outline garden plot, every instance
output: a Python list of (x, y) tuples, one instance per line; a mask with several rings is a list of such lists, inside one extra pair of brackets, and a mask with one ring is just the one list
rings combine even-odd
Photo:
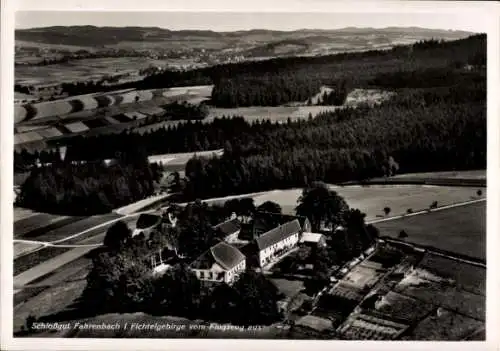
[(385, 270), (377, 270), (369, 268), (365, 266), (358, 265), (349, 272), (341, 281), (345, 286), (352, 286), (353, 288), (362, 290), (363, 289), (372, 287), (381, 279), (385, 272)]
[(401, 281), (394, 289), (398, 293), (415, 298), (424, 302), (445, 308), (451, 310), (478, 320), (485, 320), (485, 297), (462, 290), (457, 289), (452, 282), (425, 272), (415, 270)]
[(429, 316), (417, 325), (417, 327), (404, 339), (411, 340), (432, 340), (453, 341), (460, 340), (484, 326), (484, 322), (479, 321), (451, 311), (441, 309), (435, 313)]
[(423, 318), (436, 308), (436, 306), (421, 301), (395, 292), (390, 291), (389, 293), (384, 296), (378, 301), (376, 302), (373, 310), (378, 314), (382, 314), (388, 317), (397, 320), (405, 320), (409, 323), (415, 322)]
[(442, 277), (451, 278), (457, 286), (464, 290), (466, 290), (476, 294), (485, 295), (486, 289), (486, 268), (470, 264), (430, 253), (426, 253), (418, 267), (436, 274)]

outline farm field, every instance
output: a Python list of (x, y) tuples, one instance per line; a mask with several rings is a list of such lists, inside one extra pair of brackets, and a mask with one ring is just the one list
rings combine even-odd
[(20, 221), (20, 220), (28, 218), (37, 214), (37, 213), (32, 210), (24, 208), (18, 207), (14, 207), (13, 212), (13, 216), (14, 222)]
[(32, 297), (27, 299), (23, 302), (14, 307), (13, 314), (14, 315), (13, 326), (14, 331), (19, 330), (25, 323), (26, 318), (31, 314), (37, 316), (46, 316), (58, 313), (63, 310), (70, 307), (82, 293), (86, 285), (86, 280), (77, 280), (65, 282), (53, 287), (46, 289)]
[(159, 194), (161, 195), (152, 196), (138, 201), (114, 210), (114, 213), (118, 215), (118, 216), (123, 215), (129, 215), (142, 210), (151, 206), (157, 203), (160, 203), (167, 198), (168, 198), (169, 194)]
[(109, 221), (119, 219), (121, 216), (115, 213), (108, 213), (110, 214), (99, 215), (88, 217), (83, 217), (79, 220), (66, 225), (47, 232), (35, 237), (31, 238), (33, 240), (45, 241), (49, 242), (54, 241), (60, 241), (69, 236), (78, 233), (85, 231), (95, 226), (101, 225)]
[(396, 175), (391, 177), (391, 179), (403, 179), (407, 178), (424, 179), (430, 178), (449, 179), (486, 179), (486, 170), (472, 170), (468, 171), (460, 171), (438, 172), (430, 172), (414, 173), (402, 174)]
[(44, 245), (43, 244), (31, 243), (19, 242), (15, 242), (14, 245), (13, 253), (14, 259), (15, 259), (23, 255), (27, 254), (40, 248)]
[(41, 249), (34, 252), (29, 253), (18, 258), (14, 259), (13, 270), (14, 277), (36, 266), (57, 256), (65, 253), (72, 249), (63, 247), (46, 247)]
[(51, 228), (68, 224), (68, 220), (71, 221), (72, 219), (71, 217), (52, 214), (46, 213), (37, 213), (27, 217), (26, 217), (14, 222), (14, 237), (17, 238), (27, 236), (29, 236), (31, 232), (38, 231), (43, 231), (46, 227), (48, 231)]
[(406, 241), (421, 245), (436, 247), (436, 248), (482, 259), (486, 259), (486, 201), (442, 210), (425, 214), (381, 222), (376, 224), (382, 236), (398, 237), (401, 230), (404, 230), (408, 235)]
[(146, 68), (151, 65), (163, 66), (168, 64), (168, 60), (158, 60), (145, 57), (110, 57), (106, 58), (99, 58), (75, 60), (62, 64), (63, 63), (44, 66), (20, 66), (16, 67), (16, 83), (28, 80), (38, 83), (46, 83), (66, 81), (72, 81), (85, 79), (112, 74), (122, 71), (137, 71), (142, 68)]
[[(404, 214), (410, 208), (415, 212), (419, 210), (427, 209), (433, 201), (438, 201), (439, 206), (468, 201), (477, 197), (475, 188), (459, 187), (432, 186), (410, 185), (388, 185), (350, 186), (331, 186), (340, 196), (344, 197), (350, 207), (359, 209), (367, 215), (365, 220), (369, 221), (384, 217), (383, 208), (387, 206), (391, 208), (390, 216)], [(257, 207), (266, 201), (272, 201), (278, 203), (282, 208), (284, 213), (290, 214), (294, 214), (297, 201), (301, 194), (302, 189), (292, 189), (288, 190), (274, 190), (253, 198)], [(486, 196), (486, 189), (482, 188), (483, 196)]]

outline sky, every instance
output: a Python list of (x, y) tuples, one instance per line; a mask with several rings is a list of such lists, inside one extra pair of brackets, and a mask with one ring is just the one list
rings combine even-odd
[(477, 32), (483, 31), (482, 22), (473, 16), (454, 13), (405, 13), (401, 12), (359, 13), (322, 13), (302, 12), (298, 13), (240, 12), (138, 12), (94, 11), (18, 11), (15, 16), (15, 25), (16, 29), (56, 26), (83, 25), (108, 26), (145, 26), (166, 28), (173, 30), (192, 29), (199, 30), (230, 31), (256, 29), (284, 30), (309, 29), (334, 29), (348, 27), (369, 27), (378, 28), (395, 26), (400, 27), (415, 27), (458, 30)]

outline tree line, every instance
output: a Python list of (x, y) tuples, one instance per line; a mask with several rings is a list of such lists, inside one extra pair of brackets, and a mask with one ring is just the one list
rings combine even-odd
[(36, 211), (62, 214), (67, 215), (91, 215), (109, 212), (113, 209), (146, 198), (154, 193), (154, 182), (159, 180), (162, 174), (161, 169), (155, 164), (150, 165), (144, 155), (128, 153), (121, 154), (115, 164), (109, 165), (99, 162), (72, 163), (68, 161), (55, 161), (51, 164), (33, 168), (29, 176), (21, 186), (21, 190), (16, 199), (16, 205), (32, 209)]

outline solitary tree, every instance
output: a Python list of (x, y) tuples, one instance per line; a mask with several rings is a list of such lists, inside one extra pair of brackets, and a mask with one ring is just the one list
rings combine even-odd
[(398, 236), (400, 238), (407, 238), (408, 236), (408, 235), (405, 230), (401, 230)]
[(265, 202), (256, 208), (258, 209), (256, 210), (261, 211), (275, 213), (280, 214), (282, 213), (282, 209), (280, 205), (274, 202), (270, 201), (267, 201)]
[(482, 196), (482, 190), (478, 189), (480, 190), (477, 190), (477, 194), (478, 196)]
[(383, 212), (384, 210), (385, 215), (389, 215), (390, 211), (391, 213), (391, 208), (389, 207), (384, 207)]
[(413, 213), (413, 211), (410, 207), (408, 210), (407, 208), (407, 213), (409, 214)]
[(430, 209), (434, 209), (438, 207), (438, 203), (439, 202), (435, 201), (431, 203), (433, 204), (430, 205)]
[(112, 225), (107, 231), (104, 239), (103, 244), (111, 251), (120, 251), (127, 243), (132, 236), (131, 230), (124, 221), (120, 220)]
[(345, 201), (345, 200), (334, 191), (329, 189), (325, 183), (317, 182), (304, 189), (298, 201), (298, 205), (296, 208), (296, 215), (307, 217), (311, 221), (312, 231), (319, 231), (321, 223), (334, 228), (338, 225), (342, 225), (344, 222), (344, 213), (350, 209)]

